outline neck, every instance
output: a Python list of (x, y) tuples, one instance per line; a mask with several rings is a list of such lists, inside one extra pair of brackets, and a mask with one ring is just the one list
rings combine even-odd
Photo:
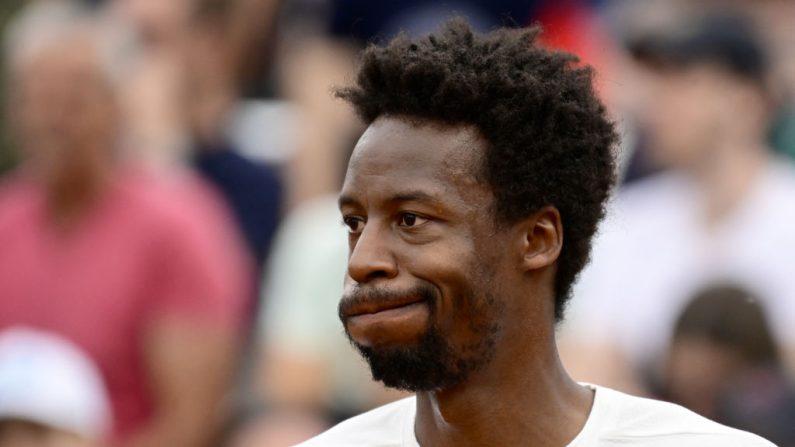
[(719, 223), (741, 203), (754, 186), (768, 159), (767, 149), (758, 143), (740, 143), (732, 141), (728, 141), (716, 146), (708, 158), (703, 160), (689, 170), (690, 176), (694, 179), (704, 195), (706, 202), (706, 225), (711, 226)]
[(45, 182), (48, 206), (56, 225), (60, 227), (70, 227), (97, 199), (106, 186), (111, 180), (112, 176), (111, 167), (99, 164), (87, 167), (79, 172), (73, 171), (57, 173)]
[[(476, 372), (465, 383), (454, 388), (417, 394), (417, 416), (415, 424), (415, 433), (421, 445), (442, 447), (453, 446), (465, 447), (503, 445), (525, 445), (566, 446), (579, 432), (585, 424), (593, 401), (592, 393), (574, 382), (564, 370), (558, 357), (554, 337), (554, 329), (551, 324), (548, 330), (528, 329), (508, 331), (502, 339), (497, 355), (486, 369)], [(507, 343), (507, 340), (527, 340), (522, 343)]]

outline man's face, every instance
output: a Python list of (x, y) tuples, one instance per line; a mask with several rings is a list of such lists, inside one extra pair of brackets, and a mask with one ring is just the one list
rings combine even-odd
[(730, 348), (714, 342), (702, 336), (682, 335), (674, 338), (669, 351), (666, 366), (666, 384), (670, 397), (673, 401), (707, 417), (715, 417), (715, 406), (723, 389), (744, 366), (742, 356)]
[(748, 108), (736, 99), (738, 83), (721, 69), (708, 64), (701, 64), (688, 67), (661, 69), (642, 69), (640, 77), (645, 86), (640, 116), (642, 124), (649, 138), (651, 153), (657, 163), (665, 167), (684, 168), (711, 163), (715, 156), (713, 149), (729, 128), (746, 125), (742, 121), (757, 118), (737, 112)]
[(389, 386), (417, 391), (445, 388), (459, 384), (490, 360), (500, 333), (505, 304), (500, 289), (507, 281), (501, 281), (507, 260), (502, 239), (506, 234), (495, 226), (493, 214), (493, 194), (477, 174), (487, 144), (472, 127), (449, 127), (427, 124), (415, 124), (399, 118), (382, 117), (370, 126), (357, 144), (351, 159), (340, 199), (341, 213), (348, 228), (350, 249), (345, 292), (338, 308), (346, 333), (370, 364), (374, 377)]
[(89, 165), (104, 157), (115, 137), (117, 113), (112, 89), (102, 72), (97, 48), (86, 38), (74, 37), (41, 50), (20, 65), (16, 73), (16, 88), (12, 91), (10, 107), (17, 137), (26, 157), (46, 176), (53, 176), (57, 172), (81, 172)]

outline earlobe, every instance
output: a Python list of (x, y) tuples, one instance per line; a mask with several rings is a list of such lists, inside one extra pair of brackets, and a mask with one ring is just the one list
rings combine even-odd
[(551, 206), (546, 206), (524, 221), (522, 264), (525, 270), (536, 270), (554, 264), (560, 253), (563, 241), (563, 229), (559, 211)]

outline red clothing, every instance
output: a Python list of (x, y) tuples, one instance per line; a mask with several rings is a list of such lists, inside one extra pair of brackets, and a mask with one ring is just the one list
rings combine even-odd
[(251, 269), (223, 208), (203, 185), (191, 177), (168, 183), (130, 172), (122, 174), (82, 216), (68, 232), (60, 231), (52, 224), (42, 188), (20, 174), (0, 184), (0, 328), (22, 324), (55, 331), (71, 339), (91, 355), (103, 373), (112, 403), (116, 437), (123, 438), (141, 427), (153, 415), (153, 397), (148, 383), (142, 348), (142, 340), (150, 323), (161, 318), (177, 318), (192, 324), (235, 329), (240, 325), (242, 308), (249, 291)]

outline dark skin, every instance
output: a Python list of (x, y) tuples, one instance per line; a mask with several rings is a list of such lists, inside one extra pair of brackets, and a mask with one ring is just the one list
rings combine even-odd
[[(441, 125), (396, 117), (381, 117), (368, 128), (354, 150), (340, 199), (341, 211), (350, 231), (350, 250), (346, 291), (371, 288), (400, 292), (421, 284), (432, 286), (438, 311), (433, 315), (426, 303), (406, 295), (397, 308), (372, 302), (344, 319), (353, 341), (372, 348), (406, 346), (416, 343), (433, 320), (454, 350), (464, 350), (484, 335), (471, 330), (467, 317), (498, 322), (493, 358), (455, 387), (417, 393), (416, 437), (422, 446), (567, 445), (584, 426), (593, 402), (593, 393), (574, 382), (560, 365), (554, 337), (554, 275), (564, 236), (560, 215), (554, 207), (546, 207), (516, 223), (500, 223), (494, 218), (495, 202), (489, 186), (477, 174), (487, 144), (474, 127)], [(471, 313), (472, 303), (461, 296), (479, 300), (492, 296), (492, 302)]]

